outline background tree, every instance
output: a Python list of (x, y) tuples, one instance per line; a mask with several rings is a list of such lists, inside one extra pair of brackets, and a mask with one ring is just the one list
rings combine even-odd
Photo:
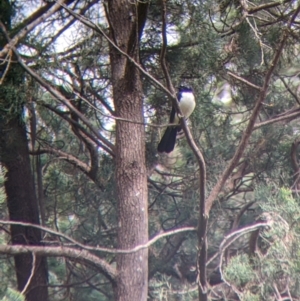
[[(2, 74), (6, 78), (1, 78), (2, 84), (0, 89), (0, 160), (6, 171), (5, 176), (5, 190), (7, 197), (7, 203), (9, 216), (10, 220), (39, 224), (39, 212), (31, 170), (28, 145), (27, 141), (25, 125), (22, 119), (23, 113), (23, 107), (26, 100), (26, 88), (24, 72), (20, 66), (16, 65), (8, 66), (8, 62), (1, 65)], [(45, 258), (31, 254), (18, 254), (14, 256), (15, 268), (19, 291), (26, 295), (27, 300), (48, 300), (47, 286), (47, 267)], [(41, 231), (36, 228), (23, 227), (19, 225), (11, 225), (11, 240), (12, 244), (21, 245), (41, 245)], [(5, 0), (0, 2), (1, 12), (0, 21), (10, 29), (14, 10), (13, 5)], [(6, 42), (4, 36), (0, 36), (0, 44), (3, 48)], [(16, 59), (11, 55), (11, 50), (9, 60)]]

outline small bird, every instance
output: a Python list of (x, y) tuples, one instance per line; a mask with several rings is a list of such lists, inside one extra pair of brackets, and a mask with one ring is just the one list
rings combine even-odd
[[(192, 88), (184, 86), (179, 86), (178, 91), (177, 98), (179, 102), (179, 106), (183, 115), (186, 119), (191, 115), (194, 109), (196, 104), (195, 99)], [(169, 153), (174, 150), (176, 139), (177, 132), (181, 131), (181, 125), (175, 126), (168, 126), (164, 134), (159, 143), (157, 148), (158, 152), (164, 152)], [(169, 122), (175, 124), (179, 123), (179, 118), (174, 107), (172, 107)]]

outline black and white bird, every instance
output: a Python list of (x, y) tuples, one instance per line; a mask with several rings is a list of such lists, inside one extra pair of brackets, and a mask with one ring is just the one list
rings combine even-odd
[[(194, 109), (196, 104), (195, 99), (192, 88), (184, 86), (179, 86), (178, 91), (177, 98), (179, 102), (179, 106), (183, 115), (187, 118), (191, 115)], [(168, 126), (164, 134), (159, 143), (157, 148), (158, 152), (164, 152), (169, 153), (174, 150), (176, 139), (177, 132), (181, 131), (181, 125), (175, 126)], [(179, 124), (179, 118), (174, 107), (172, 107), (169, 122), (175, 124)]]

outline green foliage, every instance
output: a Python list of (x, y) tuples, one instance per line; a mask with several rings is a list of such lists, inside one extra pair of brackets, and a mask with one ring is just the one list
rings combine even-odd
[(23, 122), (23, 107), (26, 101), (26, 89), (24, 83), (24, 70), (20, 66), (16, 65), (11, 66), (3, 65), (0, 67), (1, 74), (4, 74), (4, 69), (9, 68), (2, 85), (0, 85), (0, 124), (2, 123), (7, 124), (11, 119), (16, 118), (20, 119), (20, 122)]
[(253, 270), (248, 257), (246, 254), (240, 254), (242, 255), (238, 255), (231, 258), (228, 264), (224, 270), (224, 276), (227, 282), (234, 283), (236, 286), (241, 287), (245, 286), (248, 282), (251, 282), (255, 280), (255, 273)]
[[(10, 28), (11, 22), (11, 17), (13, 16), (14, 12), (14, 1), (6, 0), (1, 0), (0, 3), (0, 19), (4, 24)], [(0, 39), (0, 43), (2, 43), (1, 38)]]
[(244, 295), (243, 293), (241, 300), (244, 301), (259, 301), (261, 300), (261, 296), (250, 293), (252, 292), (247, 291)]
[(5, 295), (1, 300), (2, 301), (25, 301), (25, 296), (23, 295), (19, 292), (10, 288), (8, 289), (7, 290), (7, 291)]
[(240, 300), (260, 300), (264, 299), (269, 300), (270, 296), (276, 295), (277, 291), (287, 287), (292, 295), (299, 295), (299, 286), (298, 279), (300, 260), (298, 248), (298, 237), (299, 229), (298, 224), (300, 209), (300, 205), (299, 200), (294, 197), (289, 189), (284, 187), (279, 189), (274, 186), (269, 186), (261, 185), (255, 190), (255, 195), (258, 200), (261, 210), (260, 216), (262, 220), (268, 221), (269, 225), (260, 230), (260, 235), (257, 241), (257, 248), (254, 257), (250, 257), (246, 254), (237, 255), (231, 258), (229, 262), (224, 268), (224, 276), (229, 285), (235, 287), (235, 290), (239, 292)]

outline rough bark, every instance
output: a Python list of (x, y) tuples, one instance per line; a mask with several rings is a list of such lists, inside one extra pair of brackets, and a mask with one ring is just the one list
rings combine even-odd
[[(122, 249), (135, 247), (148, 241), (147, 185), (147, 176), (145, 160), (145, 141), (144, 126), (136, 123), (117, 121), (116, 132), (116, 179), (118, 198), (118, 247)], [(111, 48), (110, 58), (111, 62), (114, 104), (117, 116), (126, 119), (141, 123), (143, 122), (143, 112), (142, 89), (139, 71), (122, 55), (116, 49)], [(118, 46), (138, 62), (139, 61), (138, 46), (139, 39), (144, 25), (147, 7), (146, 2), (136, 1), (112, 0), (108, 2), (107, 15), (110, 26), (111, 37)], [(116, 289), (116, 301), (142, 301), (147, 300), (148, 282), (148, 250), (145, 249), (135, 253), (117, 256), (117, 267), (118, 273)]]
[[(30, 166), (30, 162), (25, 129), (21, 121), (21, 116), (12, 119), (5, 124), (1, 123), (1, 138), (0, 142), (1, 154), (1, 161), (7, 170), (6, 175), (5, 188), (10, 219), (14, 221), (20, 221), (39, 224), (38, 206)], [(31, 301), (48, 300), (47, 285), (47, 273), (46, 260), (40, 256), (36, 256), (34, 274), (26, 292), (26, 300)], [(11, 238), (12, 244), (19, 245), (41, 245), (41, 231), (37, 229), (13, 225), (11, 228)], [(30, 254), (14, 255), (18, 287), (21, 292), (23, 290), (30, 276), (32, 268), (33, 256)]]
[[(3, 77), (3, 82), (0, 88), (0, 162), (5, 168), (5, 187), (9, 216), (10, 220), (39, 224), (38, 204), (36, 198), (33, 177), (31, 172), (26, 130), (23, 121), (23, 104), (26, 97), (24, 91), (24, 78), (22, 69), (16, 65), (3, 62), (0, 67), (0, 73)], [(21, 292), (26, 286), (25, 295), (27, 301), (48, 301), (47, 280), (47, 267), (45, 258), (28, 254), (22, 254), (20, 255), (14, 255), (15, 267), (17, 278), (18, 288)], [(41, 233), (40, 229), (11, 225), (11, 243), (15, 245), (30, 245), (41, 246)], [(13, 12), (10, 1), (0, 0), (2, 11), (1, 10), (0, 20), (10, 29), (10, 19)], [(0, 34), (0, 49), (6, 42), (6, 38)]]

